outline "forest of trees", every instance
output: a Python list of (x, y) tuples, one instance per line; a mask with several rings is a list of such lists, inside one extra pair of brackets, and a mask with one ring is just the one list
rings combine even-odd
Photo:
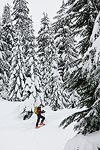
[(78, 130), (78, 132), (83, 134), (90, 133), (95, 131), (100, 130), (100, 43), (100, 4), (100, 0), (68, 0), (66, 4), (63, 0), (61, 6), (53, 20), (51, 23), (47, 13), (43, 13), (43, 17), (41, 19), (41, 26), (36, 38), (34, 31), (32, 18), (29, 14), (29, 9), (26, 0), (13, 0), (13, 11), (8, 3), (6, 4), (3, 11), (0, 24), (0, 95), (4, 100), (26, 102), (30, 104), (34, 105), (39, 98), (41, 104), (45, 106), (49, 106), (55, 111), (59, 109), (68, 108), (83, 108), (82, 111), (75, 113), (62, 121), (60, 126), (66, 127), (75, 120), (79, 123), (75, 125), (75, 130)]

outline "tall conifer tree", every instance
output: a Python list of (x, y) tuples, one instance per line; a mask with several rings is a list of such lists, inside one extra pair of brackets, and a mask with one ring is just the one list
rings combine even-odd
[(47, 14), (43, 13), (44, 16), (43, 17), (41, 20), (41, 28), (38, 33), (37, 41), (38, 45), (38, 52), (39, 64), (40, 72), (41, 88), (42, 92), (44, 101), (46, 102), (44, 103), (48, 103), (46, 99), (48, 99), (48, 94), (50, 93), (46, 92), (50, 90), (49, 89), (48, 85), (50, 81), (51, 71), (51, 67), (52, 59), (54, 58), (52, 58), (54, 51), (53, 52), (52, 40), (50, 34), (51, 34), (50, 31), (50, 22)]
[(70, 25), (74, 35), (76, 36), (79, 35), (80, 39), (78, 43), (77, 48), (78, 48), (80, 53), (83, 55), (84, 55), (84, 54), (87, 50), (90, 45), (89, 41), (90, 39), (90, 37), (92, 33), (94, 22), (98, 13), (99, 9), (100, 2), (97, 0), (94, 1), (90, 0), (86, 0), (88, 1), (84, 0), (80, 1), (81, 0), (68, 0), (66, 4), (68, 7), (67, 13), (68, 13), (71, 19)]
[(67, 118), (62, 121), (61, 125), (64, 125), (64, 128), (72, 122), (76, 120), (78, 121), (78, 124), (76, 124), (75, 129), (84, 134), (85, 134), (100, 130), (99, 123), (100, 125), (100, 118), (99, 120), (100, 110), (100, 55), (99, 57), (100, 51), (100, 47), (99, 43), (100, 37), (100, 13), (99, 13), (95, 21), (93, 31), (91, 36), (90, 39), (91, 46), (88, 49), (83, 58), (81, 62), (80, 71), (81, 76), (77, 78), (77, 69), (72, 75), (72, 82), (69, 84), (73, 84), (68, 86), (73, 89), (76, 89), (81, 97), (80, 101), (79, 101), (78, 105), (80, 108), (85, 106), (86, 109), (82, 111), (75, 113)]
[[(21, 101), (26, 99), (24, 99), (25, 95), (24, 94), (26, 86), (27, 78), (30, 76), (31, 79), (30, 68), (31, 68), (29, 62), (32, 53), (33, 55), (34, 51), (33, 49), (34, 45), (31, 40), (33, 40), (34, 36), (30, 34), (31, 30), (30, 32), (31, 19), (29, 17), (29, 10), (27, 6), (27, 2), (24, 0), (14, 0), (13, 15), (14, 29), (16, 32), (14, 45), (12, 57), (12, 62), (11, 75), (9, 85), (10, 85), (9, 92), (9, 99), (13, 101)], [(30, 63), (32, 64), (31, 60)], [(31, 93), (30, 91), (27, 92)], [(31, 45), (32, 43), (32, 47)]]
[(65, 1), (63, 1), (59, 11), (57, 12), (57, 16), (53, 18), (56, 20), (53, 24), (52, 27), (53, 27), (54, 35), (55, 45), (57, 52), (59, 56), (58, 61), (58, 67), (60, 74), (61, 75), (63, 80), (64, 80), (65, 73), (69, 68), (71, 63), (75, 60), (76, 60), (77, 56), (77, 53), (74, 47), (75, 47), (75, 41), (73, 35), (72, 37), (72, 32), (69, 26), (69, 22), (70, 20), (68, 14), (66, 14), (66, 6), (64, 2)]
[(13, 46), (14, 34), (12, 23), (11, 17), (11, 13), (9, 4), (5, 5), (3, 12), (1, 26), (1, 30), (0, 28), (1, 32), (0, 43), (1, 43), (0, 50), (2, 54), (1, 55), (2, 58), (0, 67), (2, 71), (3, 75), (3, 82), (4, 84), (2, 90), (6, 92), (7, 92), (9, 77), (10, 79), (10, 75), (11, 59), (12, 50)]
[(62, 95), (62, 87), (61, 89), (62, 81), (60, 75), (59, 75), (57, 63), (58, 63), (56, 49), (54, 45), (54, 39), (52, 33), (50, 24), (48, 18), (47, 14), (44, 14), (44, 16), (41, 20), (41, 28), (39, 32), (38, 33), (37, 41), (38, 43), (38, 53), (40, 73), (41, 89), (42, 97), (45, 104), (51, 106), (52, 109), (55, 110), (59, 109), (63, 107), (63, 100), (61, 93)]

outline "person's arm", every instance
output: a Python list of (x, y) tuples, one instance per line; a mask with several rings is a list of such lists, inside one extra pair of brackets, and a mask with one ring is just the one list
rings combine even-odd
[(43, 111), (42, 109), (41, 113), (45, 113), (44, 109)]

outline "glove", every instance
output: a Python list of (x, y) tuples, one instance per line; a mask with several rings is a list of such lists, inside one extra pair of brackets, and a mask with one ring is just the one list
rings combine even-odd
[(43, 111), (42, 109), (42, 113), (45, 113), (44, 109)]

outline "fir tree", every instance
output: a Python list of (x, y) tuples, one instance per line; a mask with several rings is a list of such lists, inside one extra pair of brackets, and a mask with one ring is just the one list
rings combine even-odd
[[(59, 11), (57, 12), (57, 16), (53, 18), (56, 20), (53, 24), (52, 26), (53, 30), (54, 36), (55, 45), (58, 56), (58, 69), (63, 81), (63, 91), (64, 89), (63, 93), (66, 93), (66, 98), (63, 99), (66, 99), (66, 106), (68, 107), (70, 105), (74, 106), (72, 101), (72, 98), (73, 92), (69, 92), (68, 90), (68, 85), (67, 87), (68, 83), (67, 84), (68, 80), (68, 76), (70, 76), (70, 69), (76, 64), (74, 63), (77, 59), (78, 53), (75, 49), (75, 44), (76, 42), (73, 35), (72, 36), (72, 32), (70, 26), (70, 19), (69, 14), (66, 13), (66, 10), (67, 8), (64, 1), (63, 1)], [(75, 101), (74, 98), (73, 101)], [(67, 89), (65, 89), (66, 87)], [(70, 101), (71, 99), (71, 103)]]
[(52, 59), (54, 58), (52, 58), (54, 51), (53, 53), (52, 40), (50, 36), (50, 28), (48, 15), (44, 13), (43, 15), (44, 15), (42, 19), (41, 20), (41, 28), (38, 33), (37, 41), (38, 45), (38, 52), (39, 64), (40, 70), (39, 68), (40, 74), (41, 88), (45, 103), (48, 103), (46, 99), (48, 98), (48, 92), (46, 92), (50, 90), (49, 89), (48, 84), (50, 79), (51, 73), (51, 67)]
[(58, 71), (58, 69), (57, 62), (58, 64), (56, 49), (54, 45), (54, 39), (52, 34), (51, 29), (48, 18), (47, 14), (44, 14), (44, 16), (41, 20), (41, 26), (42, 26), (39, 32), (38, 33), (37, 41), (38, 43), (38, 53), (40, 69), (40, 73), (41, 89), (42, 97), (45, 104), (45, 105), (49, 105), (53, 110), (57, 110), (58, 109), (63, 108), (64, 104), (63, 106), (62, 90), (61, 85), (62, 87), (62, 81)]
[[(90, 44), (91, 47), (91, 41), (89, 40), (92, 33), (93, 25), (97, 14), (99, 10), (97, 6), (98, 5), (99, 7), (99, 1), (97, 5), (96, 1), (79, 1), (73, 0), (75, 1), (69, 1), (66, 3), (66, 7), (68, 7), (68, 10), (65, 12), (70, 14), (69, 15), (70, 20), (69, 25), (72, 31), (73, 31), (73, 35), (81, 37), (79, 43), (78, 41), (78, 46), (77, 48), (77, 43), (75, 46), (82, 55), (85, 54), (86, 51)], [(89, 93), (91, 93), (91, 87), (89, 82), (87, 81), (85, 73), (83, 76), (82, 71), (83, 62), (81, 54), (78, 59), (74, 61), (70, 64), (69, 72), (65, 72), (65, 78), (64, 87), (69, 89), (68, 90), (71, 92), (75, 90), (81, 97), (82, 101), (84, 99), (84, 95), (89, 95), (87, 93)], [(81, 107), (83, 106), (80, 103)], [(88, 92), (86, 93), (86, 90)]]
[[(100, 110), (100, 61), (99, 57), (100, 50), (99, 46), (100, 34), (100, 13), (99, 13), (96, 19), (91, 37), (90, 40), (91, 38), (90, 42), (92, 43), (92, 46), (88, 48), (87, 52), (84, 56), (81, 65), (81, 79), (79, 84), (79, 78), (76, 82), (74, 89), (77, 88), (78, 93), (80, 94), (81, 98), (78, 104), (79, 104), (79, 107), (84, 107), (84, 105), (86, 109), (82, 111), (76, 113), (70, 116), (66, 119), (65, 118), (61, 124), (62, 125), (64, 125), (64, 128), (72, 122), (76, 120), (78, 121), (78, 124), (76, 124), (75, 129), (84, 134), (93, 132), (99, 130), (100, 130), (99, 123), (100, 125), (100, 118), (99, 120)], [(74, 76), (75, 78), (75, 73)], [(75, 79), (74, 80), (75, 82)]]
[[(30, 67), (31, 69), (29, 62), (31, 55), (31, 53), (34, 53), (33, 50), (34, 45), (31, 40), (33, 40), (34, 36), (30, 35), (30, 25), (31, 20), (29, 17), (29, 10), (27, 6), (27, 2), (24, 0), (14, 0), (13, 15), (14, 29), (16, 32), (13, 51), (12, 56), (12, 60), (11, 75), (9, 85), (10, 85), (9, 92), (9, 100), (16, 101), (16, 100), (20, 101), (25, 100), (24, 97), (25, 96), (24, 93), (26, 86), (27, 77), (31, 77), (30, 73), (29, 71), (27, 75), (28, 68), (29, 70), (31, 70)], [(30, 63), (32, 64), (31, 60)], [(32, 47), (31, 45), (32, 43)]]
[(1, 27), (0, 32), (1, 32), (0, 36), (1, 35), (0, 39), (1, 47), (0, 45), (1, 53), (2, 53), (1, 56), (2, 58), (1, 63), (1, 67), (0, 67), (2, 71), (3, 75), (3, 90), (5, 90), (5, 93), (7, 91), (9, 78), (10, 76), (10, 71), (11, 61), (11, 57), (13, 45), (14, 33), (12, 23), (11, 16), (10, 7), (8, 3), (7, 5), (5, 5), (2, 17)]
[(50, 97), (50, 101), (49, 99), (50, 103), (49, 104), (52, 109), (52, 110), (57, 111), (55, 110), (61, 109), (65, 107), (66, 107), (67, 99), (66, 93), (64, 93), (62, 85), (63, 85), (63, 83), (60, 75), (58, 69), (58, 63), (56, 55), (54, 55), (52, 63), (52, 67), (51, 74), (52, 75), (50, 79), (50, 82), (48, 87), (50, 92), (49, 91)]
[(5, 53), (6, 58), (5, 58), (8, 64), (8, 67), (6, 71), (8, 78), (10, 77), (10, 72), (11, 60), (11, 56), (13, 47), (14, 39), (14, 32), (12, 22), (10, 8), (9, 4), (7, 4), (6, 6), (5, 4), (4, 11), (2, 17), (2, 36), (3, 40), (6, 44)]
[(5, 70), (4, 72), (6, 64), (5, 63), (5, 56), (6, 58), (5, 54), (4, 47), (6, 47), (6, 43), (4, 41), (2, 37), (2, 33), (1, 22), (0, 23), (0, 79), (4, 80), (2, 79), (4, 79), (4, 74)]
[(38, 73), (37, 60), (36, 48), (35, 39), (34, 33), (32, 20), (30, 20), (29, 25), (29, 29), (28, 33), (27, 40), (25, 47), (26, 48), (25, 51), (26, 49), (25, 54), (25, 73), (26, 79), (24, 93), (24, 99), (28, 98), (28, 101), (32, 102), (30, 103), (35, 103), (36, 100), (38, 96), (39, 87), (38, 84), (39, 84), (38, 77)]
[(90, 45), (89, 41), (90, 39), (91, 33), (92, 35), (93, 25), (96, 18), (97, 13), (98, 14), (100, 2), (97, 0), (94, 1), (90, 0), (86, 0), (88, 1), (84, 0), (80, 1), (81, 0), (76, 1), (78, 0), (67, 0), (69, 1), (65, 4), (67, 5), (69, 9), (68, 8), (67, 12), (69, 15), (71, 19), (70, 25), (72, 30), (73, 30), (73, 34), (76, 36), (79, 35), (80, 37), (80, 39), (78, 43), (77, 47), (82, 55), (84, 55), (84, 54), (87, 50)]
[(57, 12), (57, 16), (53, 18), (57, 20), (53, 23), (53, 26), (54, 36), (56, 49), (59, 56), (58, 67), (60, 74), (60, 76), (61, 74), (63, 81), (65, 77), (64, 76), (66, 75), (64, 75), (67, 71), (70, 66), (71, 63), (75, 60), (76, 60), (77, 56), (77, 53), (74, 47), (75, 47), (75, 41), (69, 26), (69, 22), (70, 20), (68, 14), (66, 14), (66, 6), (64, 2), (63, 0), (62, 6), (61, 6), (59, 11)]

